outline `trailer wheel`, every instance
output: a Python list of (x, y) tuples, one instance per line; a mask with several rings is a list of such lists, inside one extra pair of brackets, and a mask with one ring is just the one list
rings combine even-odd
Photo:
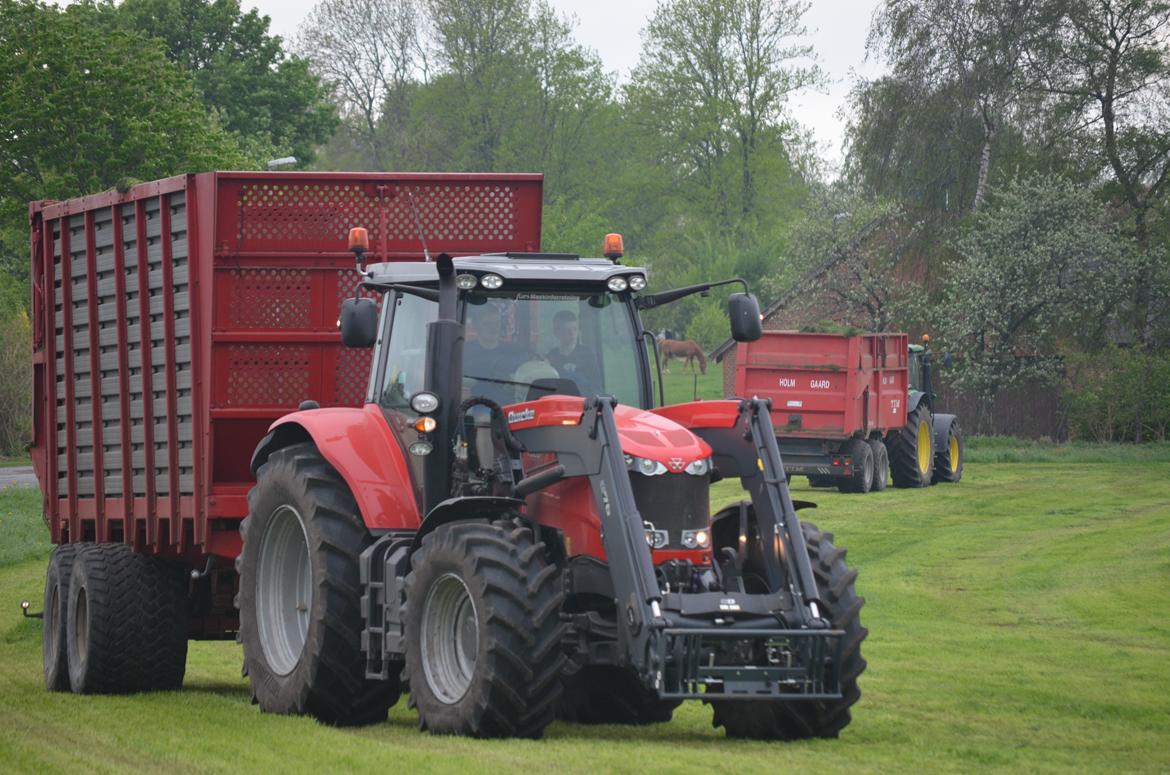
[(906, 425), (892, 434), (887, 441), (893, 485), (902, 488), (927, 486), (931, 483), (934, 464), (934, 447), (932, 423), (930, 410), (925, 403), (920, 403), (916, 409), (908, 415)]
[(885, 445), (878, 437), (868, 441), (872, 451), (874, 463), (874, 472), (871, 489), (876, 492), (885, 490), (888, 485), (890, 473), (890, 466), (888, 452)]
[(868, 442), (864, 439), (853, 439), (848, 447), (852, 462), (852, 472), (849, 477), (841, 480), (838, 485), (839, 492), (867, 494), (871, 489), (875, 473), (875, 464), (873, 452)]
[(827, 610), (822, 613), (830, 619), (833, 628), (845, 630), (842, 661), (839, 666), (842, 695), (841, 699), (826, 701), (796, 701), (769, 703), (761, 701), (710, 701), (714, 708), (713, 727), (724, 727), (728, 737), (773, 740), (790, 740), (812, 738), (835, 738), (851, 721), (850, 707), (860, 698), (858, 679), (867, 666), (861, 654), (861, 644), (869, 632), (860, 622), (860, 612), (865, 600), (856, 595), (854, 584), (858, 572), (845, 564), (846, 550), (832, 545), (832, 534), (823, 533), (810, 523), (804, 522), (802, 527), (819, 592)]
[(278, 449), (257, 472), (257, 484), (249, 493), (249, 515), (240, 526), (244, 545), (236, 565), (241, 577), (238, 605), (245, 667), (255, 700), (262, 711), (281, 714), (309, 714), (327, 724), (352, 725), (382, 722), (401, 693), (396, 675), (387, 681), (367, 680), (361, 644), (362, 624), (359, 555), (372, 541), (347, 485), (310, 442)]
[(561, 691), (560, 672), (563, 661), (560, 615), (563, 596), (558, 568), (544, 561), (545, 544), (534, 541), (530, 531), (509, 520), (495, 523), (461, 522), (443, 525), (426, 535), (412, 559), (412, 569), (406, 580), (406, 601), (403, 612), (406, 640), (406, 669), (410, 679), (412, 704), (418, 709), (420, 728), (432, 733), (484, 737), (541, 737), (546, 726), (553, 720)]
[(964, 441), (958, 421), (951, 416), (935, 415), (935, 421), (936, 425), (949, 419), (944, 428), (936, 428), (935, 436), (938, 448), (935, 456), (933, 482), (958, 483), (962, 478), (965, 449)]
[(46, 690), (51, 691), (69, 691), (70, 685), (67, 661), (66, 641), (68, 602), (72, 564), (79, 544), (63, 544), (56, 547), (49, 560), (46, 572), (43, 611), (43, 668)]
[(669, 722), (675, 709), (681, 704), (681, 700), (661, 700), (656, 693), (642, 686), (633, 672), (627, 669), (606, 665), (583, 666), (572, 673), (567, 671), (562, 675), (563, 693), (559, 717), (572, 723), (595, 724), (643, 725)]
[(185, 574), (178, 564), (136, 552), (124, 544), (87, 545), (75, 551), (71, 569), (66, 632), (67, 661), (71, 690), (81, 694), (105, 694), (180, 689), (186, 665), (189, 610)]

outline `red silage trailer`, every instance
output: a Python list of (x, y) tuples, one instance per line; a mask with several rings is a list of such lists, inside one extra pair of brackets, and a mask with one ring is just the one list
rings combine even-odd
[(787, 474), (808, 475), (813, 483), (840, 483), (843, 490), (857, 489), (865, 475), (863, 461), (870, 460), (869, 482), (880, 489), (885, 483), (887, 453), (883, 439), (906, 426), (909, 389), (908, 335), (896, 333), (848, 335), (766, 330), (757, 342), (740, 343), (736, 361), (735, 395), (771, 398), (773, 422)]
[(271, 423), (309, 399), (323, 406), (361, 406), (368, 392), (370, 349), (342, 348), (337, 327), (340, 302), (355, 293), (354, 257), (346, 248), (350, 227), (369, 228), (371, 260), (421, 259), (420, 227), (430, 252), (456, 255), (539, 250), (542, 188), (541, 175), (220, 172), (181, 176), (63, 202), (36, 202), (30, 206), (33, 292), (34, 427), (33, 462), (42, 487), (45, 515), (54, 544), (123, 543), (134, 551), (175, 560), (205, 579), (190, 621), (190, 637), (223, 637), (236, 629), (233, 561), (240, 549), (239, 523), (247, 514), (251, 454)]

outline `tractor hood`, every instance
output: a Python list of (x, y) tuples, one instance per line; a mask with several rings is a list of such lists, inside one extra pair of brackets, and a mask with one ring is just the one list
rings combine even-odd
[(615, 411), (615, 417), (621, 440), (622, 451), (627, 455), (656, 461), (663, 464), (669, 473), (680, 473), (692, 462), (710, 457), (713, 451), (708, 444), (690, 431), (675, 422), (660, 415), (634, 407), (619, 404)]
[[(683, 472), (690, 463), (712, 456), (712, 449), (707, 443), (680, 424), (659, 414), (619, 403), (614, 411), (623, 453), (629, 456), (660, 462), (670, 474)], [(584, 398), (555, 395), (507, 406), (504, 410), (509, 426), (515, 431), (533, 427), (580, 423), (584, 409)]]

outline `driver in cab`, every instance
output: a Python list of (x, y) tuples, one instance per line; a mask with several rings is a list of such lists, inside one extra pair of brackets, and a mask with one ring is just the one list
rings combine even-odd
[[(502, 340), (503, 315), (496, 305), (490, 303), (479, 306), (470, 306), (468, 313), (469, 331), (475, 336), (464, 344), (464, 377), (473, 381), (471, 394), (484, 397), (502, 405), (524, 400), (532, 379), (557, 374), (537, 354)], [(542, 365), (541, 373), (527, 374), (535, 368)], [(533, 366), (529, 366), (533, 361), (538, 362)]]

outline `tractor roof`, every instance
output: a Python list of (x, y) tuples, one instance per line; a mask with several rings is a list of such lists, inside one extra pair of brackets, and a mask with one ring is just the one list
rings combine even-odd
[[(509, 281), (553, 284), (604, 283), (614, 275), (645, 274), (644, 269), (616, 264), (605, 258), (582, 258), (567, 254), (510, 253), (460, 257), (453, 260), (457, 272), (479, 275), (494, 273)], [(390, 262), (372, 265), (363, 284), (370, 286), (397, 284), (427, 284), (438, 283), (436, 262)]]

